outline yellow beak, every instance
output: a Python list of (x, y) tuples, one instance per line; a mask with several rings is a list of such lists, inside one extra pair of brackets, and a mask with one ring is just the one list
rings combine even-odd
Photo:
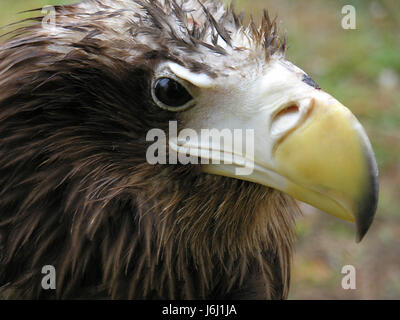
[[(325, 93), (321, 94), (310, 99), (305, 112), (298, 111), (301, 115), (296, 125), (274, 140), (272, 133), (259, 137), (262, 130), (255, 130), (256, 138), (254, 158), (250, 159), (246, 154), (242, 156), (240, 163), (224, 164), (211, 164), (204, 166), (204, 172), (232, 177), (265, 185), (282, 191), (298, 199), (337, 217), (356, 223), (357, 229), (356, 241), (359, 242), (367, 232), (374, 218), (378, 199), (378, 171), (374, 155), (369, 141), (361, 125), (352, 113), (345, 107)], [(239, 167), (246, 167), (252, 161), (253, 169), (248, 175), (238, 175), (235, 170)], [(258, 116), (256, 122), (246, 123), (243, 127), (268, 127), (263, 125), (262, 116)], [(227, 152), (226, 148), (219, 148), (223, 152)], [(284, 123), (289, 122), (284, 118)]]
[[(185, 124), (199, 133), (200, 128), (212, 128), (220, 132), (226, 131), (229, 137), (224, 136), (224, 146), (219, 143), (222, 139), (217, 136), (210, 145), (208, 136), (198, 142), (185, 135), (169, 140), (170, 148), (183, 155), (188, 154), (193, 157), (211, 161), (202, 166), (204, 172), (250, 181), (277, 189), (333, 215), (348, 221), (355, 221), (357, 228), (357, 241), (361, 240), (373, 221), (378, 201), (378, 169), (371, 145), (361, 125), (351, 112), (328, 94), (301, 81), (295, 68), (280, 60), (270, 63), (267, 69), (261, 77), (252, 81), (234, 81), (224, 84), (223, 88), (231, 86), (232, 90), (219, 94), (217, 89), (211, 92), (200, 107), (188, 110), (186, 119), (191, 119)], [(234, 130), (243, 130), (238, 140)], [(236, 141), (245, 141), (245, 145), (236, 147)], [(248, 129), (253, 131), (249, 140), (247, 134)]]
[(276, 146), (274, 155), (277, 165), (277, 171), (290, 181), (284, 191), (297, 199), (310, 204), (326, 212), (349, 221), (355, 221), (357, 226), (357, 241), (361, 241), (371, 224), (376, 210), (378, 195), (378, 172), (374, 156), (368, 140), (361, 126), (352, 113), (339, 103), (328, 105), (321, 101), (313, 100), (309, 116), (302, 125), (286, 137)]

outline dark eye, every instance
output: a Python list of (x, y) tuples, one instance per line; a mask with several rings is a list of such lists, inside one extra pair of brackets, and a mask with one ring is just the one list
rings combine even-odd
[(312, 87), (314, 87), (316, 89), (321, 89), (317, 83), (310, 77), (308, 75), (304, 74), (302, 80), (304, 82)]
[(154, 84), (154, 90), (153, 92), (154, 96), (162, 105), (158, 104), (163, 108), (172, 111), (179, 111), (186, 108), (190, 106), (193, 101), (193, 98), (186, 88), (178, 82), (170, 78), (161, 78), (156, 80)]

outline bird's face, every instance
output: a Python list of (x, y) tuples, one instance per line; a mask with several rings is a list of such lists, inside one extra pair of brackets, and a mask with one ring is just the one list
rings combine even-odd
[[(242, 19), (215, 0), (94, 0), (56, 7), (55, 28), (45, 28), (41, 21), (15, 32), (15, 38), (0, 47), (0, 186), (0, 247), (5, 248), (0, 264), (0, 285), (14, 291), (14, 284), (27, 296), (43, 290), (32, 276), (51, 260), (61, 269), (56, 271), (67, 296), (73, 291), (80, 297), (87, 281), (95, 286), (117, 297), (125, 289), (141, 298), (156, 293), (156, 297), (174, 297), (180, 285), (189, 291), (197, 291), (197, 272), (199, 276), (201, 297), (227, 280), (231, 290), (235, 283), (261, 282), (262, 290), (275, 291), (278, 299), (287, 294), (291, 248), (293, 239), (293, 216), (290, 195), (334, 215), (357, 223), (360, 240), (373, 220), (377, 201), (377, 167), (370, 144), (360, 124), (348, 109), (322, 90), (302, 70), (285, 60), (286, 42), (280, 40), (275, 24), (265, 15), (261, 26), (245, 25)], [(153, 129), (166, 133), (170, 121), (176, 121), (180, 134), (166, 134), (169, 152), (202, 160), (198, 166), (171, 165), (155, 168), (146, 158), (150, 143), (146, 136)]]
[[(191, 135), (188, 130), (169, 139), (169, 147), (177, 153), (201, 158), (203, 172), (250, 181), (274, 188), (336, 216), (357, 223), (357, 239), (361, 240), (372, 222), (377, 203), (377, 167), (370, 143), (362, 127), (353, 114), (339, 102), (323, 90), (303, 71), (277, 54), (266, 60), (250, 59), (252, 52), (243, 62), (221, 72), (222, 76), (212, 77), (205, 73), (194, 72), (174, 62), (166, 62), (160, 65), (154, 75), (152, 99), (161, 107), (177, 113), (184, 128), (193, 130)], [(228, 132), (228, 141), (225, 135), (214, 138), (201, 136), (205, 128), (219, 133)], [(244, 132), (252, 132), (249, 136)]]
[[(94, 40), (96, 45), (108, 50), (106, 55), (116, 57), (135, 68), (140, 64), (149, 72), (141, 79), (141, 71), (136, 72), (136, 91), (146, 91), (144, 100), (151, 100), (151, 114), (159, 118), (161, 124), (166, 118), (179, 121), (179, 128), (191, 129), (199, 138), (204, 130), (230, 133), (230, 143), (204, 139), (193, 140), (184, 135), (169, 136), (169, 148), (175, 152), (201, 158), (201, 168), (204, 172), (253, 182), (277, 189), (343, 219), (356, 222), (360, 240), (371, 224), (377, 206), (377, 166), (370, 143), (361, 125), (349, 110), (323, 90), (304, 72), (285, 59), (286, 42), (280, 39), (274, 22), (265, 14), (260, 28), (253, 23), (246, 27), (241, 19), (219, 2), (206, 0), (156, 1), (141, 0), (129, 1), (113, 1), (103, 0), (95, 3), (106, 5), (107, 10), (112, 7), (114, 13), (106, 18), (101, 30), (84, 35), (81, 46)], [(150, 107), (138, 98), (125, 101), (126, 105), (137, 112), (133, 118), (142, 119)], [(68, 18), (65, 26), (60, 29), (62, 36), (74, 42), (81, 38), (81, 34), (70, 33), (75, 27)], [(73, 9), (93, 15), (96, 27), (98, 22), (95, 18), (102, 7), (87, 6), (84, 2)], [(65, 54), (65, 46), (59, 41), (50, 49), (60, 54)], [(132, 113), (124, 113), (123, 123), (131, 123)], [(142, 127), (137, 120), (132, 130)], [(218, 160), (225, 160), (226, 154), (230, 160), (217, 164)], [(131, 75), (123, 85), (129, 87)], [(145, 127), (154, 121), (142, 121)], [(99, 62), (109, 64), (108, 57)], [(110, 122), (107, 116), (104, 127)]]

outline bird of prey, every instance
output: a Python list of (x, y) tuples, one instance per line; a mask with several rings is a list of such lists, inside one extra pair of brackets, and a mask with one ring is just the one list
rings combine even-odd
[[(357, 225), (357, 241), (364, 236), (372, 222), (377, 202), (377, 167), (370, 143), (362, 127), (351, 112), (317, 85), (305, 72), (285, 59), (287, 40), (279, 34), (274, 20), (265, 11), (261, 24), (246, 21), (231, 8), (212, 0), (88, 0), (75, 4), (55, 7), (53, 20), (38, 17), (16, 29), (0, 49), (0, 292), (2, 298), (43, 299), (85, 298), (116, 299), (285, 299), (288, 295), (291, 259), (295, 235), (296, 198)], [(198, 134), (204, 130), (252, 131), (254, 154), (244, 153), (245, 148), (225, 149), (181, 140), (170, 132), (171, 122), (179, 132), (187, 128)], [(156, 158), (163, 152), (200, 159), (199, 163), (150, 163), (148, 154), (157, 139), (149, 139), (150, 130), (165, 131), (167, 148), (153, 152)], [(42, 287), (43, 266), (53, 266), (56, 271), (55, 290)], [(211, 154), (234, 154), (233, 161), (213, 162)], [(239, 174), (238, 169), (250, 169), (247, 174)]]

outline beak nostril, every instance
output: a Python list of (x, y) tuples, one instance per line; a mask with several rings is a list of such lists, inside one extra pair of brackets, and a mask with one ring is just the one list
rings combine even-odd
[(296, 113), (299, 112), (299, 107), (296, 105), (290, 105), (290, 106), (285, 108), (278, 113), (274, 118), (274, 120), (275, 120), (280, 117), (285, 116), (292, 113)]
[(286, 133), (292, 129), (299, 121), (301, 117), (300, 112), (300, 108), (296, 104), (292, 104), (285, 108), (275, 115), (272, 122), (272, 128), (271, 126), (272, 135), (279, 136)]

